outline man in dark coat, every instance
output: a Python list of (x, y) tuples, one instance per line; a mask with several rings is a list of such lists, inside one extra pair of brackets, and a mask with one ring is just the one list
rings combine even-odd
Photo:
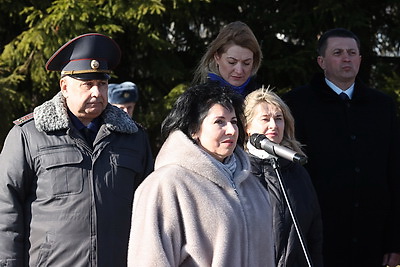
[(400, 167), (400, 137), (398, 120), (396, 116), (394, 101), (382, 92), (368, 88), (356, 78), (361, 60), (359, 39), (350, 31), (339, 28), (328, 31), (319, 38), (318, 49), (319, 55), (317, 60), (324, 73), (316, 75), (309, 84), (292, 90), (283, 97), (291, 109), (295, 118), (297, 138), (305, 147), (309, 160), (306, 166), (312, 179), (319, 198), (322, 213), (324, 233), (324, 259), (326, 267), (395, 266), (400, 263)]
[(107, 103), (107, 96), (109, 73), (120, 61), (120, 51), (118, 45), (110, 38), (100, 34), (92, 33), (79, 36), (62, 46), (49, 60), (46, 65), (47, 70), (61, 71), (60, 85), (61, 91), (50, 100), (35, 108), (33, 113), (15, 121), (15, 125), (7, 136), (0, 160), (0, 266), (126, 266), (133, 197), (136, 188), (153, 168), (153, 161), (147, 135), (125, 112)]

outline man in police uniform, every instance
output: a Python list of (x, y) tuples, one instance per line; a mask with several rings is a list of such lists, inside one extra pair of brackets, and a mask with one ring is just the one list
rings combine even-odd
[(119, 46), (110, 38), (101, 34), (89, 33), (74, 38), (61, 47), (49, 60), (46, 65), (47, 70), (61, 71), (60, 87), (61, 91), (50, 100), (35, 108), (33, 113), (15, 121), (15, 125), (8, 134), (0, 158), (0, 266), (126, 266), (128, 240), (130, 227), (132, 202), (135, 189), (138, 185), (153, 169), (153, 160), (147, 135), (125, 112), (109, 104), (107, 95), (109, 74), (118, 64), (121, 56)]
[(108, 97), (110, 103), (128, 113), (130, 117), (132, 117), (136, 103), (138, 100), (138, 87), (133, 82), (127, 81), (120, 84), (114, 84), (116, 83), (109, 84)]

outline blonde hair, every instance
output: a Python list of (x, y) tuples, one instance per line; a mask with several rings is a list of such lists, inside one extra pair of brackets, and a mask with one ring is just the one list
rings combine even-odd
[(218, 35), (209, 45), (205, 53), (201, 59), (195, 71), (193, 82), (196, 83), (202, 83), (206, 82), (208, 73), (211, 72), (219, 75), (218, 68), (214, 58), (215, 54), (221, 55), (227, 51), (231, 45), (237, 45), (248, 49), (253, 52), (253, 64), (252, 75), (256, 74), (261, 64), (262, 58), (262, 52), (258, 42), (252, 30), (244, 23), (240, 21), (236, 21), (230, 23), (221, 29)]
[(294, 119), (288, 106), (284, 102), (276, 93), (272, 92), (270, 88), (265, 88), (263, 87), (252, 92), (246, 96), (245, 101), (245, 107), (244, 111), (245, 119), (245, 129), (247, 129), (248, 125), (252, 122), (255, 116), (255, 107), (259, 104), (265, 102), (281, 110), (283, 114), (285, 124), (282, 142), (281, 141), (281, 145), (285, 146), (305, 156), (305, 155), (301, 148), (301, 144), (295, 139), (295, 132)]

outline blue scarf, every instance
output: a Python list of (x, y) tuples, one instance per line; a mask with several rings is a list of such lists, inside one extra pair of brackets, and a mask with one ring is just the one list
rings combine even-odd
[(227, 86), (231, 88), (242, 95), (244, 95), (245, 89), (251, 79), (251, 77), (248, 78), (245, 83), (240, 86), (234, 86), (229, 83), (221, 77), (218, 75), (214, 73), (208, 73), (208, 77), (210, 80), (218, 82), (220, 85)]

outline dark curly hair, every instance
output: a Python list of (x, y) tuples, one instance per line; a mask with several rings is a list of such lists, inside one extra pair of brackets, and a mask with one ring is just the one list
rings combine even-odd
[(243, 97), (231, 89), (230, 88), (221, 86), (215, 83), (203, 83), (205, 84), (196, 85), (186, 90), (183, 94), (179, 96), (170, 112), (162, 123), (161, 128), (162, 137), (166, 139), (173, 130), (179, 130), (186, 134), (191, 139), (193, 134), (198, 132), (202, 123), (211, 107), (215, 104), (219, 104), (226, 108), (230, 111), (234, 110), (237, 118), (237, 124), (239, 132), (238, 144), (243, 147), (245, 135), (243, 115), (244, 103)]

